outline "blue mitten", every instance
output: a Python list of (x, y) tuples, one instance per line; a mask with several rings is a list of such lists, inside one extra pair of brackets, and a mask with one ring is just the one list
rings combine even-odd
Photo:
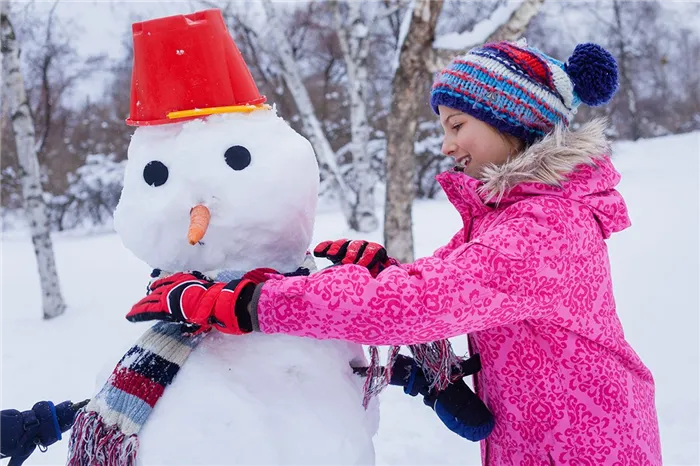
[[(462, 437), (472, 441), (479, 441), (484, 439), (492, 432), (494, 425), (494, 418), (486, 406), (466, 384), (462, 378), (457, 379), (442, 391), (430, 390), (430, 382), (413, 358), (399, 354), (392, 368), (391, 384), (404, 387), (404, 392), (412, 396), (422, 395), (425, 404), (433, 409), (440, 419), (449, 429)], [(473, 374), (479, 371), (481, 367), (479, 357), (477, 354), (461, 364), (461, 376)]]
[(431, 406), (440, 419), (448, 428), (462, 437), (472, 441), (480, 441), (486, 438), (494, 428), (494, 418), (486, 406), (466, 384), (463, 379), (458, 379), (451, 384), (442, 391), (424, 397), (425, 404)]
[(11, 409), (1, 411), (0, 431), (1, 435), (0, 450), (3, 458), (11, 457), (8, 466), (19, 466), (31, 455), (37, 446), (43, 449), (62, 439), (61, 434), (72, 427), (76, 413), (86, 402), (74, 404), (69, 401), (56, 405), (49, 401), (42, 401), (35, 404), (31, 410), (21, 412)]

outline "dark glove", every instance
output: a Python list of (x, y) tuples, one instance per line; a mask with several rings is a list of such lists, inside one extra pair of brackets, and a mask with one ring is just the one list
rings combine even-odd
[(334, 265), (343, 264), (356, 264), (367, 268), (374, 278), (383, 270), (391, 265), (399, 263), (388, 257), (386, 249), (378, 243), (370, 242), (362, 240), (353, 240), (341, 239), (334, 241), (325, 241), (318, 244), (314, 250), (314, 256), (329, 259)]
[(12, 457), (8, 466), (19, 466), (31, 455), (37, 446), (44, 449), (61, 439), (63, 433), (72, 427), (77, 412), (85, 403), (74, 404), (69, 401), (56, 405), (49, 401), (42, 401), (35, 404), (31, 410), (21, 412), (11, 409), (2, 411), (1, 415), (0, 430), (1, 439), (0, 450), (2, 457)]
[[(487, 437), (494, 428), (494, 418), (486, 406), (466, 384), (461, 377), (455, 380), (442, 391), (430, 390), (430, 382), (413, 358), (399, 354), (393, 366), (390, 384), (404, 386), (404, 392), (412, 396), (422, 395), (425, 404), (433, 409), (440, 419), (448, 428), (462, 437), (472, 441), (480, 441)], [(459, 373), (463, 376), (478, 372), (481, 368), (479, 356), (475, 355), (471, 358), (462, 362)]]
[(179, 273), (154, 281), (149, 288), (151, 293), (134, 305), (126, 317), (131, 322), (154, 320), (161, 320), (184, 323), (186, 331), (197, 333), (209, 330), (212, 326), (224, 333), (240, 335), (251, 332), (253, 328), (248, 308), (256, 286), (265, 281), (267, 273), (277, 273), (272, 269), (255, 269), (239, 279), (224, 283), (209, 281), (200, 273)]
[(424, 397), (424, 403), (432, 408), (444, 424), (451, 430), (462, 437), (472, 441), (479, 441), (485, 439), (493, 430), (495, 423), (492, 415), (486, 406), (466, 384), (461, 378), (448, 385), (444, 390), (435, 393), (431, 396)]

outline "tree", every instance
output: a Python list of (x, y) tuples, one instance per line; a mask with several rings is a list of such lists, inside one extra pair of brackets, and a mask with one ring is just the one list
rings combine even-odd
[(436, 23), (443, 4), (443, 0), (415, 0), (412, 9), (407, 12), (402, 28), (405, 33), (405, 39), (399, 39), (398, 52), (398, 65), (392, 83), (392, 102), (387, 124), (386, 187), (385, 219), (384, 224), (384, 244), (391, 255), (401, 261), (408, 262), (413, 261), (412, 204), (415, 193), (415, 174), (414, 145), (417, 123), (418, 99), (424, 84), (430, 77), (427, 65), (432, 49)]
[(523, 34), (530, 20), (534, 17), (544, 0), (524, 0), (520, 3), (507, 3), (495, 9), (487, 19), (474, 25), (471, 30), (450, 40), (438, 39), (434, 40), (437, 20), (441, 10), (442, 1), (432, 2), (417, 0), (411, 13), (404, 42), (401, 46), (397, 70), (394, 77), (391, 110), (388, 118), (387, 169), (387, 182), (384, 233), (384, 242), (389, 252), (400, 261), (413, 261), (412, 206), (416, 191), (414, 145), (418, 116), (418, 96), (422, 94), (424, 83), (430, 80), (430, 72), (445, 67), (447, 55), (456, 55), (458, 50), (465, 50), (481, 43), (496, 40), (515, 40)]
[[(365, 8), (360, 1), (342, 2), (334, 1), (333, 5), (337, 34), (347, 71), (347, 85), (350, 99), (351, 147), (353, 168), (356, 180), (356, 202), (352, 205), (353, 211), (350, 217), (350, 227), (356, 231), (367, 232), (374, 230), (379, 226), (375, 210), (374, 189), (377, 179), (371, 168), (371, 158), (368, 149), (371, 128), (367, 111), (368, 86), (369, 86), (368, 62), (370, 43), (370, 29), (376, 17), (376, 7)], [(363, 8), (367, 14), (362, 14)]]
[(277, 48), (280, 62), (285, 72), (284, 79), (295, 100), (304, 128), (304, 132), (311, 142), (320, 160), (325, 163), (333, 175), (338, 186), (341, 205), (344, 214), (349, 224), (352, 213), (352, 201), (353, 195), (344, 178), (336, 160), (335, 154), (319, 120), (301, 76), (300, 71), (294, 58), (292, 46), (287, 38), (274, 6), (270, 0), (264, 0), (263, 4), (268, 20), (268, 30)]
[(61, 293), (44, 200), (40, 176), (40, 168), (37, 156), (34, 123), (28, 102), (20, 65), (20, 50), (6, 9), (0, 15), (0, 35), (2, 39), (2, 52), (7, 104), (15, 136), (18, 158), (21, 171), (22, 189), (26, 213), (29, 220), (31, 234), (37, 260), (42, 291), (42, 303), (44, 319), (48, 319), (62, 315), (66, 307)]

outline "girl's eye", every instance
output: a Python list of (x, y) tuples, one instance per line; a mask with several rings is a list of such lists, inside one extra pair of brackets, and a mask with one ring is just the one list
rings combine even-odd
[(459, 123), (453, 126), (453, 130), (457, 131), (462, 127), (463, 123)]

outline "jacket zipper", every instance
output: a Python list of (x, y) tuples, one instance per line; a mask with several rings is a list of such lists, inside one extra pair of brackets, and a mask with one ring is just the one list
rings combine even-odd
[(468, 242), (471, 240), (471, 237), (474, 220), (474, 216), (471, 216), (467, 229), (466, 234), (465, 241)]

